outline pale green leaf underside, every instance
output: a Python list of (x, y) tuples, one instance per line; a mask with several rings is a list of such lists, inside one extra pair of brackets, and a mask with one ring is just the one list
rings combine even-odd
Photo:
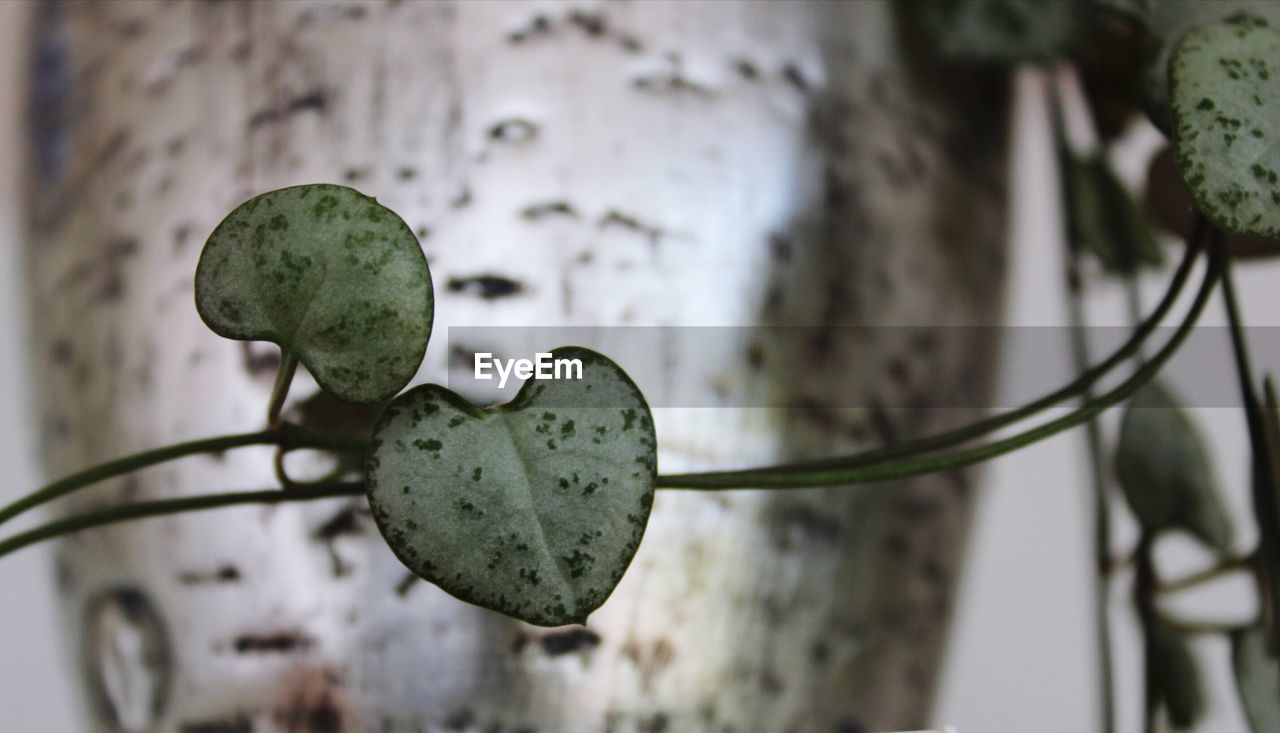
[(1260, 627), (1234, 633), (1232, 637), (1232, 660), (1237, 687), (1247, 718), (1254, 733), (1273, 733), (1280, 730), (1280, 661), (1268, 653), (1265, 631)]
[(586, 349), (567, 347), (552, 352), (556, 358), (582, 360), (582, 380), (529, 380), (511, 403), (485, 410), (434, 384), (409, 390), (389, 405), (374, 430), (366, 476), (370, 507), (383, 535), (399, 559), (420, 576), (462, 600), (544, 627), (582, 621), (605, 601), (622, 576), (640, 543), (650, 512), (656, 478), (656, 453), (653, 423), (645, 400), (626, 374), (609, 359)]
[(419, 368), (431, 330), (433, 311), (432, 287), (425, 258), (412, 231), (395, 213), (353, 189), (337, 185), (319, 184), (278, 189), (258, 196), (237, 207), (214, 229), (202, 253), (195, 277), (196, 304), (201, 317), (212, 330), (228, 339), (272, 341), (296, 355), (325, 390), (344, 400), (367, 403), (388, 399), (406, 385)]
[(1169, 391), (1154, 381), (1138, 391), (1124, 411), (1115, 459), (1116, 473), (1126, 500), (1145, 529), (1154, 532), (1175, 528), (1185, 529), (1209, 546), (1225, 551), (1230, 550), (1232, 530), (1227, 513), (1221, 502), (1208, 451), (1194, 424)]
[(1170, 62), (1171, 100), (1175, 126), (1178, 164), (1200, 208), (1220, 228), (1246, 235), (1280, 241), (1280, 32), (1253, 22), (1217, 23), (1190, 31), (1177, 47)]

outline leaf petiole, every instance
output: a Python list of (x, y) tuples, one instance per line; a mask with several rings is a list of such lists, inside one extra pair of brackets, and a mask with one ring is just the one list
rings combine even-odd
[(282, 423), (281, 412), (287, 396), (298, 365), (298, 359), (290, 350), (282, 347), (281, 352), (281, 362), (278, 369), (269, 403), (267, 423), (270, 428), (278, 428)]

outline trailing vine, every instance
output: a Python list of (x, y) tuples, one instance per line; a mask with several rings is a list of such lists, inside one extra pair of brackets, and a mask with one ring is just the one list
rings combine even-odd
[[(195, 306), (204, 323), (223, 338), (275, 342), (282, 358), (261, 430), (170, 445), (86, 468), (0, 508), (0, 524), (104, 480), (182, 457), (263, 445), (275, 447), (278, 488), (132, 503), (58, 519), (0, 540), (0, 557), (39, 541), (116, 522), (249, 503), (278, 503), (364, 494), (389, 549), (413, 572), (460, 599), (541, 626), (582, 623), (608, 599), (641, 544), (656, 490), (788, 489), (856, 485), (960, 468), (992, 459), (1082, 425), (1091, 432), (1102, 730), (1114, 729), (1108, 608), (1113, 573), (1109, 502), (1117, 488), (1142, 529), (1133, 555), (1133, 604), (1143, 634), (1148, 731), (1163, 717), (1178, 729), (1196, 725), (1205, 705), (1189, 634), (1228, 635), (1243, 704), (1255, 732), (1280, 730), (1280, 409), (1270, 379), (1260, 381), (1253, 368), (1232, 277), (1232, 237), (1280, 241), (1280, 31), (1271, 26), (1280, 9), (1233, 2), (1181, 5), (1153, 0), (1040, 3), (1032, 0), (917, 0), (913, 16), (944, 56), (984, 65), (1072, 62), (1098, 26), (1120, 24), (1145, 40), (1150, 61), (1135, 80), (1127, 105), (1144, 108), (1157, 126), (1171, 134), (1179, 170), (1198, 211), (1162, 299), (1143, 317), (1134, 278), (1165, 257), (1148, 221), (1099, 152), (1082, 155), (1070, 149), (1055, 102), (1057, 162), (1068, 225), (1066, 262), (1075, 326), (1083, 326), (1081, 273), (1088, 258), (1128, 284), (1135, 321), (1127, 341), (1093, 365), (1085, 341), (1073, 343), (1078, 376), (1026, 405), (937, 434), (850, 455), (739, 470), (667, 474), (658, 472), (658, 438), (646, 399), (621, 366), (585, 347), (563, 346), (550, 353), (580, 367), (577, 376), (529, 380), (510, 403), (486, 408), (436, 384), (406, 388), (420, 367), (431, 333), (435, 302), (429, 269), (416, 236), (398, 215), (353, 188), (324, 183), (268, 191), (235, 207), (209, 235), (195, 273)], [(1252, 501), (1260, 539), (1255, 550), (1237, 555), (1207, 447), (1173, 389), (1157, 380), (1221, 287), (1252, 450)], [(1225, 627), (1179, 619), (1161, 609), (1161, 598), (1241, 569), (1255, 577), (1262, 610), (1255, 624)], [(299, 366), (337, 400), (386, 405), (369, 435), (355, 437), (308, 428), (284, 418), (289, 389)], [(1220, 560), (1207, 571), (1176, 580), (1162, 579), (1151, 549), (1171, 531), (1187, 532)], [(284, 469), (284, 455), (300, 448), (325, 451), (345, 458), (335, 474), (321, 481), (295, 482)], [(1113, 465), (1108, 465), (1098, 415), (1117, 405), (1124, 407)], [(1163, 344), (1152, 343), (1158, 327), (1168, 322), (1200, 261), (1204, 271), (1189, 305)], [(1104, 391), (1100, 385), (1132, 360), (1132, 372)], [(1046, 409), (1078, 400), (1068, 413), (1042, 420)]]

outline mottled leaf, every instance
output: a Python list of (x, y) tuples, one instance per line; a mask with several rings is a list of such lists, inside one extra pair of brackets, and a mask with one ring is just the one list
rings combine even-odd
[(1237, 631), (1232, 634), (1232, 662), (1240, 699), (1253, 733), (1274, 733), (1280, 730), (1280, 661), (1268, 651), (1267, 636), (1261, 626), (1245, 630)]
[(1029, 60), (1044, 60), (1058, 56), (1074, 43), (1082, 31), (1085, 5), (1075, 0), (916, 0), (915, 7), (920, 24), (930, 36), (939, 52), (948, 57), (969, 61), (1007, 63)]
[(1180, 637), (1164, 631), (1157, 630), (1148, 637), (1155, 660), (1155, 683), (1162, 703), (1168, 712), (1169, 720), (1173, 727), (1181, 730), (1190, 729), (1202, 718), (1205, 708), (1205, 699), (1197, 662), (1186, 642)]
[(1228, 515), (1221, 502), (1208, 451), (1193, 422), (1168, 389), (1156, 381), (1139, 389), (1124, 411), (1115, 459), (1116, 474), (1127, 502), (1144, 528), (1153, 533), (1175, 528), (1185, 529), (1209, 546), (1225, 552), (1230, 550), (1232, 533)]
[(1163, 254), (1152, 233), (1151, 225), (1129, 193), (1115, 177), (1105, 160), (1067, 155), (1064, 162), (1069, 196), (1071, 225), (1075, 241), (1099, 260), (1108, 271), (1119, 274), (1131, 274), (1144, 265), (1157, 266), (1163, 262)]
[(212, 330), (228, 339), (272, 341), (299, 358), (323, 389), (344, 400), (365, 403), (387, 400), (406, 385), (419, 368), (432, 327), (433, 297), (427, 262), (412, 231), (395, 213), (353, 189), (326, 183), (280, 189), (257, 196), (234, 209), (211, 234), (201, 255), (195, 278), (196, 304), (201, 317)]
[(1175, 142), (1179, 167), (1201, 210), (1223, 230), (1280, 241), (1280, 128), (1275, 121), (1280, 118), (1280, 32), (1250, 20), (1215, 24), (1192, 30), (1178, 45), (1170, 62), (1171, 98), (1176, 130)]
[(1272, 0), (1145, 0), (1146, 11), (1142, 18), (1151, 38), (1150, 48), (1143, 78), (1143, 103), (1153, 123), (1167, 134), (1171, 134), (1173, 130), (1169, 91), (1169, 61), (1174, 46), (1192, 29), (1222, 21), (1252, 17), (1280, 26), (1280, 4)]
[(413, 571), (458, 598), (534, 624), (550, 626), (582, 621), (606, 600), (623, 575), (641, 540), (653, 501), (656, 472), (655, 438), (651, 415), (643, 397), (627, 375), (608, 358), (583, 348), (567, 347), (552, 352), (554, 359), (576, 359), (582, 362), (582, 379), (528, 380), (512, 402), (486, 410), (439, 386), (413, 388), (393, 401), (376, 424), (366, 473), (369, 498), (375, 521), (396, 555)]
[[(1147, 207), (1157, 225), (1186, 242), (1191, 236), (1194, 224), (1196, 208), (1195, 200), (1178, 170), (1172, 146), (1167, 146), (1151, 159), (1148, 169), (1145, 196)], [(1233, 259), (1272, 257), (1280, 255), (1280, 246), (1267, 240), (1226, 231), (1223, 245)]]

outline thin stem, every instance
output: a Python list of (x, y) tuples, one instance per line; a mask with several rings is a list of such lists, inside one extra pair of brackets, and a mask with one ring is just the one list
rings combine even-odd
[(1156, 590), (1160, 593), (1167, 594), (1179, 592), (1242, 570), (1250, 570), (1255, 559), (1251, 556), (1243, 556), (1225, 559), (1210, 567), (1176, 579), (1159, 583)]
[(251, 433), (236, 434), (184, 442), (139, 453), (93, 466), (48, 484), (40, 489), (0, 508), (0, 524), (33, 507), (54, 500), (85, 486), (154, 465), (197, 453), (216, 453), (245, 446), (277, 443), (278, 434), (270, 429)]
[(1105, 567), (1105, 571), (1110, 575), (1114, 574), (1135, 564), (1135, 556), (1131, 551), (1130, 553), (1117, 556), (1112, 556), (1108, 558)]
[(1142, 632), (1144, 684), (1144, 733), (1155, 733), (1157, 716), (1160, 705), (1160, 691), (1156, 683), (1159, 661), (1155, 648), (1155, 639), (1157, 619), (1154, 600), (1156, 581), (1155, 569), (1151, 551), (1154, 537), (1143, 531), (1135, 550), (1135, 572), (1133, 588), (1133, 600)]
[(1135, 329), (1128, 340), (1103, 361), (1081, 374), (1071, 382), (1021, 407), (982, 419), (949, 431), (885, 447), (838, 458), (817, 460), (775, 468), (761, 468), (755, 472), (791, 472), (797, 464), (812, 469), (853, 468), (872, 465), (890, 459), (924, 453), (965, 443), (1032, 416), (1066, 399), (1078, 396), (1135, 353), (1173, 307), (1191, 273), (1196, 257), (1202, 249), (1204, 222), (1198, 218), (1185, 248), (1182, 261), (1172, 277), (1167, 291), (1153, 312)]
[(292, 424), (284, 424), (277, 428), (250, 433), (228, 435), (179, 443), (127, 456), (90, 467), (53, 482), (0, 508), (0, 524), (32, 508), (54, 500), (101, 481), (165, 462), (196, 454), (215, 453), (252, 445), (275, 445), (296, 448), (311, 448), (329, 450), (342, 453), (363, 452), (368, 445), (363, 441), (338, 434), (322, 432)]
[(1182, 635), (1227, 635), (1254, 627), (1257, 622), (1241, 623), (1205, 621), (1194, 621), (1176, 618), (1164, 612), (1157, 610), (1155, 616), (1158, 623), (1167, 630)]
[(1182, 344), (1193, 328), (1212, 292), (1220, 270), (1219, 257), (1215, 254), (1211, 259), (1199, 292), (1183, 322), (1153, 359), (1139, 368), (1126, 380), (1091, 403), (1068, 414), (1007, 438), (953, 453), (912, 459), (900, 462), (886, 462), (850, 467), (815, 467), (810, 463), (799, 463), (770, 468), (735, 471), (660, 475), (657, 482), (658, 487), (687, 489), (799, 488), (833, 486), (897, 479), (963, 467), (984, 461), (1026, 446), (1087, 422), (1112, 406), (1125, 400), (1151, 379)]
[[(1090, 483), (1093, 514), (1094, 607), (1097, 677), (1101, 731), (1107, 733), (1114, 731), (1115, 710), (1110, 615), (1111, 586), (1109, 569), (1111, 558), (1111, 532), (1109, 478), (1104, 462), (1103, 440), (1098, 419), (1085, 422), (1086, 451), (1090, 472)], [(1067, 223), (1064, 259), (1067, 272), (1067, 302), (1070, 325), (1072, 355), (1077, 373), (1087, 373), (1090, 359), (1083, 299), (1083, 277), (1081, 265), (1079, 232), (1072, 215), (1071, 186), (1067, 176), (1067, 143), (1062, 129), (1060, 88), (1056, 84), (1053, 88), (1054, 114), (1063, 212)], [(1086, 405), (1095, 399), (1091, 384), (1083, 390), (1081, 397)], [(1143, 321), (1139, 313), (1135, 326)], [(1139, 343), (1137, 354), (1140, 359), (1141, 347)]]
[(352, 496), (362, 494), (365, 487), (360, 483), (337, 483), (285, 492), (278, 489), (258, 491), (225, 493), (149, 501), (111, 507), (50, 522), (0, 541), (0, 557), (41, 541), (82, 530), (136, 519), (251, 503), (270, 504), (291, 501), (303, 501), (343, 496)]
[(369, 440), (341, 433), (317, 430), (300, 425), (285, 422), (277, 430), (279, 438), (276, 444), (287, 450), (302, 449), (315, 449), (328, 450), (332, 452), (363, 455), (369, 448)]
[(1228, 318), (1235, 362), (1252, 450), (1252, 479), (1251, 494), (1255, 516), (1260, 532), (1258, 553), (1269, 567), (1258, 575), (1258, 587), (1263, 609), (1262, 616), (1267, 633), (1267, 645), (1273, 654), (1280, 648), (1280, 589), (1276, 588), (1272, 562), (1280, 551), (1277, 545), (1280, 529), (1272, 487), (1276, 486), (1280, 466), (1272, 456), (1267, 412), (1258, 396), (1253, 379), (1254, 374), (1244, 329), (1244, 322), (1228, 258), (1225, 252), (1223, 232), (1214, 228), (1212, 247), (1224, 261), (1223, 296)]
[(1239, 304), (1229, 259), (1223, 251), (1223, 233), (1215, 228), (1213, 232), (1213, 246), (1223, 261), (1223, 297), (1227, 313), (1232, 344), (1239, 382), (1251, 436), (1265, 434), (1265, 427), (1263, 423), (1264, 413), (1254, 385), (1251, 358), (1244, 330), (1242, 313)]
[(278, 427), (281, 423), (281, 412), (297, 369), (298, 361), (295, 355), (289, 350), (281, 347), (281, 361), (276, 376), (268, 408), (268, 415), (267, 422), (270, 427)]
[[(1142, 321), (1143, 317), (1141, 290), (1138, 275), (1136, 270), (1125, 276), (1124, 280), (1126, 293), (1126, 299), (1131, 323), (1136, 325)], [(1135, 353), (1136, 360), (1140, 363), (1145, 359), (1144, 355), (1140, 344)], [(1197, 216), (1202, 219), (1202, 214)]]

